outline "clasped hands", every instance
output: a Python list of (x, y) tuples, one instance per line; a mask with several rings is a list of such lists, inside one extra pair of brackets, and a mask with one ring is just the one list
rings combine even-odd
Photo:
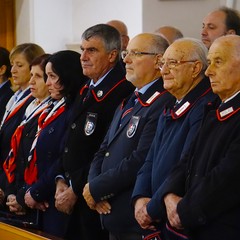
[(182, 198), (172, 193), (168, 193), (164, 198), (164, 200), (166, 208), (168, 220), (172, 227), (176, 228), (177, 229), (183, 229), (183, 227), (178, 214), (177, 211), (177, 206), (180, 201)]
[(84, 188), (83, 191), (83, 196), (87, 204), (90, 208), (90, 209), (95, 210), (100, 214), (110, 214), (111, 210), (111, 206), (108, 201), (104, 200), (96, 203), (92, 196), (90, 192), (89, 183), (87, 183)]
[(42, 211), (46, 211), (46, 210), (49, 206), (48, 202), (38, 202), (33, 199), (31, 195), (30, 191), (27, 191), (25, 194), (24, 198), (25, 202), (25, 203), (29, 208), (34, 209), (38, 209)]
[(66, 183), (64, 179), (59, 179), (57, 182), (56, 186), (55, 199), (55, 206), (57, 209), (57, 210), (62, 212), (66, 214), (71, 214), (73, 210), (74, 206), (77, 201), (78, 197), (77, 196), (74, 192), (71, 186), (69, 187)]
[(140, 226), (144, 229), (156, 230), (154, 224), (153, 226), (153, 221), (152, 219), (147, 212), (147, 205), (151, 198), (147, 198), (143, 197), (145, 198), (140, 198), (136, 200), (135, 205), (135, 218)]

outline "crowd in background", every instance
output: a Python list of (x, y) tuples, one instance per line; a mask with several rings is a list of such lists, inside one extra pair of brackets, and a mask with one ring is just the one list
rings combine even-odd
[(177, 239), (210, 240), (238, 240), (240, 208), (240, 194), (238, 184), (240, 180), (240, 124), (240, 67), (240, 16), (238, 12), (229, 8), (223, 7), (210, 12), (202, 21), (201, 39), (188, 38), (173, 26), (162, 26), (153, 33), (140, 33), (129, 40), (126, 24), (118, 20), (112, 20), (104, 24), (98, 24), (90, 27), (83, 32), (79, 46), (80, 53), (70, 50), (63, 50), (53, 53), (47, 53), (36, 43), (25, 43), (15, 46), (10, 52), (4, 48), (0, 47), (0, 221), (26, 228), (35, 228), (56, 237), (72, 240), (173, 240)]

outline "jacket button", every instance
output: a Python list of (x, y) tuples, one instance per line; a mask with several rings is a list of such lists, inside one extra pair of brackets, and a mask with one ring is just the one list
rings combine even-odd
[(106, 152), (105, 155), (105, 157), (109, 157), (110, 153), (108, 152)]
[(72, 129), (75, 129), (76, 127), (76, 123), (73, 123), (71, 126)]
[(64, 152), (67, 153), (68, 153), (68, 147), (65, 147)]

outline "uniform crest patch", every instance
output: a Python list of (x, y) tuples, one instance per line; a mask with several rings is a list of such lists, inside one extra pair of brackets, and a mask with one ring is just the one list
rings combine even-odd
[(90, 136), (95, 131), (97, 120), (97, 114), (95, 113), (87, 113), (87, 115), (84, 127), (84, 131), (86, 136)]
[(140, 116), (132, 116), (132, 117), (128, 125), (127, 131), (126, 134), (128, 138), (132, 138), (135, 134), (140, 120)]

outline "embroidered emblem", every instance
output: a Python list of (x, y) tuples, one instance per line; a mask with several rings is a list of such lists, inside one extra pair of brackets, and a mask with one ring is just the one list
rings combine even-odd
[(103, 95), (103, 91), (102, 90), (98, 90), (97, 95), (98, 97), (102, 97)]
[(176, 112), (177, 117), (178, 116), (185, 111), (190, 104), (188, 101), (182, 105)]
[(151, 104), (160, 93), (157, 91), (146, 101), (147, 104)]
[(132, 116), (132, 117), (128, 125), (127, 133), (126, 134), (128, 138), (132, 138), (135, 134), (140, 120), (140, 116)]
[(84, 131), (86, 136), (90, 136), (95, 131), (97, 120), (97, 114), (95, 113), (87, 113), (86, 121), (85, 122)]
[(220, 112), (220, 116), (223, 117), (233, 112), (234, 111), (233, 108), (234, 107), (230, 107)]

